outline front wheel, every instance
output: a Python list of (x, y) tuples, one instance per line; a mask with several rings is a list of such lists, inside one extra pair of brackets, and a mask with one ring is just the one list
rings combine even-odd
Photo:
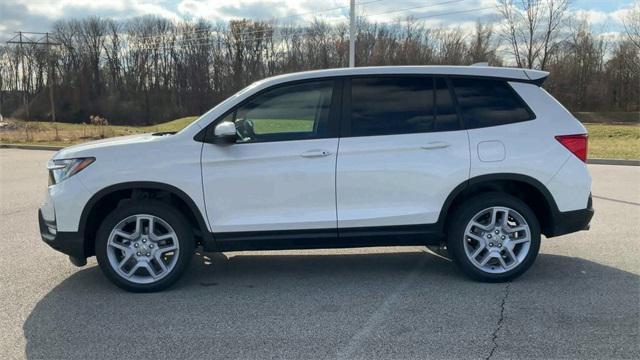
[(126, 290), (136, 292), (146, 292), (162, 290), (177, 281), (187, 267), (194, 253), (194, 241), (192, 232), (188, 222), (176, 209), (165, 203), (155, 200), (125, 201), (105, 218), (98, 231), (96, 242), (96, 256), (100, 267), (108, 279), (118, 286)]
[(540, 245), (540, 227), (534, 212), (523, 202), (517, 198), (503, 193), (488, 193), (470, 199), (455, 211), (448, 229), (448, 248), (454, 259), (464, 273), (476, 280), (490, 282), (499, 282), (511, 280), (522, 274), (531, 266), (538, 254)]

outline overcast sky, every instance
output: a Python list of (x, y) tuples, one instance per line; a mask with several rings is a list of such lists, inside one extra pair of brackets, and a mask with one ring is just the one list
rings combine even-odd
[[(16, 30), (42, 32), (50, 30), (52, 22), (65, 18), (81, 18), (94, 15), (116, 19), (124, 19), (137, 16), (154, 15), (176, 20), (189, 20), (201, 18), (213, 21), (246, 18), (257, 20), (271, 20), (275, 18), (282, 23), (294, 22), (303, 24), (317, 17), (333, 22), (347, 22), (349, 0), (149, 0), (0, 0), (0, 40), (7, 40)], [(470, 26), (478, 19), (487, 20), (496, 19), (495, 0), (356, 0), (358, 13), (374, 21), (391, 21), (411, 15), (416, 18), (420, 18), (430, 25), (443, 26)], [(637, 0), (573, 0), (571, 8), (574, 13), (572, 17), (587, 16), (597, 32), (610, 35), (623, 30), (621, 18)]]

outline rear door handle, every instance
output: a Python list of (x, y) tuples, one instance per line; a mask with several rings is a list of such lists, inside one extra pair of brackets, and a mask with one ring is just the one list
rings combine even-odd
[(450, 146), (450, 144), (449, 143), (438, 141), (434, 141), (436, 142), (430, 142), (422, 146), (421, 145), (421, 149), (428, 150), (446, 148)]
[(332, 152), (325, 150), (313, 149), (315, 150), (309, 150), (301, 154), (302, 157), (308, 158), (312, 158), (323, 157), (328, 156), (332, 154)]

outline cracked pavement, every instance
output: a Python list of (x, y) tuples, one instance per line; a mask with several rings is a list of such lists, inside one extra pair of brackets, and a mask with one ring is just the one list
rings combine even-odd
[(121, 291), (103, 277), (92, 258), (84, 268), (76, 268), (62, 255), (48, 248), (38, 237), (36, 210), (42, 200), (47, 181), (44, 165), (53, 152), (1, 149), (0, 154), (0, 228), (3, 251), (0, 260), (0, 354), (5, 358), (29, 359), (234, 358), (406, 359), (411, 358), (455, 359), (572, 358), (640, 358), (640, 167), (592, 165), (595, 216), (591, 230), (543, 241), (540, 255), (528, 273), (508, 284), (486, 284), (469, 281), (449, 261), (426, 253), (424, 247), (373, 248), (338, 250), (253, 252), (197, 255), (186, 276), (169, 291), (152, 294), (132, 294)]
[(488, 355), (484, 360), (488, 360), (492, 358), (498, 346), (498, 339), (499, 333), (502, 328), (504, 320), (505, 305), (507, 301), (509, 294), (510, 283), (509, 282), (505, 284), (504, 295), (501, 302), (500, 307), (500, 315), (498, 320), (496, 324), (495, 330), (492, 335), (492, 343), (493, 345)]

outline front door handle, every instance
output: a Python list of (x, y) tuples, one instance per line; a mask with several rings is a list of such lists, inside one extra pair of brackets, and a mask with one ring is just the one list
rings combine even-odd
[(313, 158), (329, 156), (333, 153), (327, 150), (313, 149), (315, 150), (309, 150), (301, 154), (302, 157), (309, 158)]
[(438, 141), (433, 141), (435, 142), (430, 142), (425, 145), (421, 146), (421, 149), (428, 150), (446, 148), (450, 146), (450, 144), (449, 143)]

